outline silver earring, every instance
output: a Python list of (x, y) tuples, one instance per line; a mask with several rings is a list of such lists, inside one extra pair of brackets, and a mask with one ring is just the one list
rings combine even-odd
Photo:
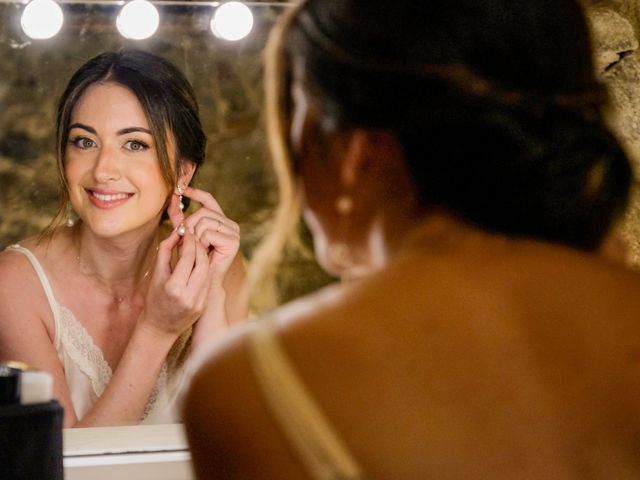
[[(178, 183), (176, 187), (178, 193), (179, 199), (179, 208), (181, 212), (183, 212), (185, 207), (183, 201), (184, 186), (182, 186)], [(177, 228), (177, 232), (179, 236), (184, 236), (186, 232), (186, 228), (183, 222)]]
[(177, 192), (178, 190), (179, 202), (179, 208), (182, 212), (184, 210), (183, 195), (184, 191), (184, 187), (179, 184), (176, 186)]

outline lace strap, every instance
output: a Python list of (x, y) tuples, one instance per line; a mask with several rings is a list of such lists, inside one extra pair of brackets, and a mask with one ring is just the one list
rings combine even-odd
[(250, 348), (252, 364), (257, 380), (273, 413), (292, 445), (298, 452), (310, 475), (317, 480), (327, 480), (344, 479), (355, 480), (364, 478), (359, 467), (349, 451), (340, 439), (319, 407), (301, 381), (286, 356), (276, 337), (269, 319), (264, 319), (257, 323), (250, 336)]
[(14, 244), (6, 248), (8, 250), (19, 252), (26, 256), (32, 265), (37, 274), (48, 301), (53, 314), (54, 322), (55, 337), (54, 341), (57, 348), (60, 342), (60, 318), (59, 307), (54, 295), (49, 281), (40, 263), (35, 255), (28, 249), (18, 244)]

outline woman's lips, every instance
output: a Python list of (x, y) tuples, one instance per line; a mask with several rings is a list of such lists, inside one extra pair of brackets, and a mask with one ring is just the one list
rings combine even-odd
[(106, 192), (86, 189), (90, 202), (97, 207), (106, 209), (118, 206), (127, 201), (127, 200), (134, 195), (130, 193), (114, 192)]

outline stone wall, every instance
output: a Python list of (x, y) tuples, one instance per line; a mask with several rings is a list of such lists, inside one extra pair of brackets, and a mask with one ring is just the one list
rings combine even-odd
[(632, 260), (635, 266), (640, 267), (640, 58), (639, 54), (640, 22), (640, 0), (587, 0), (585, 6), (587, 17), (592, 28), (592, 33), (597, 73), (609, 89), (612, 106), (612, 127), (626, 148), (633, 164), (635, 181), (634, 190), (628, 211), (621, 230), (632, 251)]

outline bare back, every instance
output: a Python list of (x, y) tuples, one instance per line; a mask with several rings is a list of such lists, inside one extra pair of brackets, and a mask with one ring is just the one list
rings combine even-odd
[[(640, 473), (640, 455), (633, 450), (640, 430), (640, 323), (640, 276), (599, 258), (549, 245), (478, 234), (477, 238), (440, 251), (414, 250), (370, 278), (299, 301), (279, 312), (279, 330), (283, 348), (304, 383), (365, 472), (373, 478), (637, 478)], [(262, 478), (302, 478), (303, 470), (260, 397), (247, 358), (247, 343), (241, 334), (197, 376), (187, 406), (187, 421), (195, 436), (207, 434), (214, 450), (217, 438), (233, 452), (223, 458), (212, 457), (202, 467), (246, 474), (262, 472)], [(242, 452), (239, 441), (250, 432), (257, 445), (269, 445), (266, 453)], [(234, 387), (233, 405), (216, 393)], [(204, 443), (191, 442), (196, 450)]]

